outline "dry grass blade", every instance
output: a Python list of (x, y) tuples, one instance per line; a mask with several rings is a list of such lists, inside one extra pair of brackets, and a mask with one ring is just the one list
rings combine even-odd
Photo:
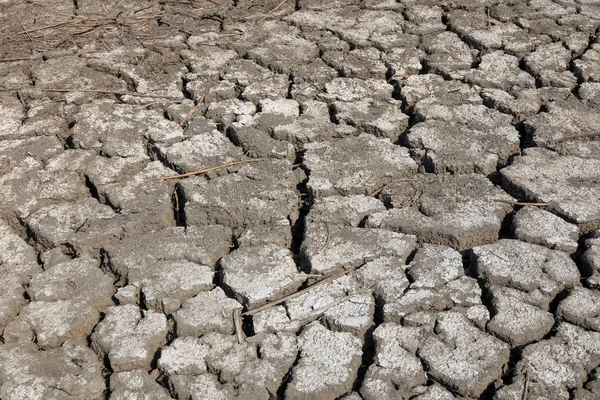
[(255, 159), (252, 159), (235, 162), (224, 164), (217, 166), (199, 170), (183, 174), (164, 177), (157, 178), (157, 180), (177, 179), (180, 178), (192, 176), (214, 171), (219, 169), (237, 165), (248, 163), (257, 162), (265, 160), (265, 158), (259, 158)]
[(559, 138), (552, 140), (552, 143), (559, 143), (565, 141), (581, 138), (589, 137), (600, 136), (600, 131), (594, 131), (596, 132), (591, 132), (587, 133), (572, 135)]
[(315, 288), (321, 285), (332, 282), (344, 276), (362, 266), (360, 265), (349, 269), (337, 274), (327, 277), (316, 282), (310, 285), (305, 288), (276, 300), (270, 302), (261, 306), (248, 310), (240, 315), (244, 316), (252, 315), (270, 308), (297, 297), (302, 295)]
[(277, 11), (287, 0), (283, 0), (273, 9), (271, 10), (264, 16), (259, 20), (258, 20), (256, 24), (259, 24), (265, 20), (273, 13)]
[(502, 199), (494, 199), (493, 201), (519, 206), (527, 206), (544, 207), (549, 205), (551, 203), (535, 202), (522, 202), (510, 200)]

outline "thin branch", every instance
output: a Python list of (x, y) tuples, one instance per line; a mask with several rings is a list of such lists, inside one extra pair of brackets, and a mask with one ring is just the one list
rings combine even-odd
[(257, 20), (256, 24), (259, 24), (269, 17), (269, 16), (280, 8), (287, 0), (283, 0), (273, 9), (270, 11), (258, 21)]
[(0, 63), (9, 62), (25, 61), (30, 60), (35, 60), (39, 58), (37, 57), (21, 57), (17, 58), (8, 58), (0, 59)]
[(175, 179), (197, 175), (228, 167), (248, 163), (257, 162), (265, 160), (265, 158), (258, 158), (256, 159), (251, 159), (235, 162), (224, 164), (217, 166), (199, 170), (183, 174), (163, 177), (157, 178), (157, 180)]
[(374, 197), (380, 193), (384, 188), (392, 184), (393, 183), (401, 181), (415, 181), (415, 179), (414, 179), (400, 178), (402, 179), (397, 179), (393, 180), (389, 183), (385, 185), (368, 195), (370, 197)]
[(109, 94), (124, 96), (128, 95), (130, 96), (152, 98), (172, 100), (182, 100), (178, 98), (158, 95), (146, 94), (134, 92), (118, 91), (107, 90), (101, 89), (83, 89), (71, 88), (67, 89), (53, 88), (45, 89), (34, 87), (28, 88), (15, 88), (11, 89), (7, 88), (0, 88), (0, 91), (7, 91), (11, 92), (31, 90), (39, 90), (43, 92), (55, 92), (59, 93), (80, 92), (88, 93)]
[(510, 200), (502, 199), (494, 199), (493, 201), (519, 206), (527, 206), (544, 207), (549, 205), (551, 203), (535, 202), (522, 202)]
[(560, 138), (559, 138), (552, 140), (552, 143), (558, 143), (569, 140), (581, 138), (588, 137), (600, 136), (600, 131), (594, 131), (596, 132), (591, 132), (579, 134), (571, 135)]
[(208, 91), (208, 87), (209, 86), (205, 87), (203, 95), (200, 98), (195, 106), (191, 108), (182, 121), (181, 120), (180, 126), (183, 127), (188, 120), (191, 119), (192, 115), (204, 104), (204, 100), (206, 99), (207, 89)]
[(528, 392), (528, 382), (529, 384), (528, 371), (526, 367), (524, 373), (525, 375), (523, 389), (521, 400), (527, 400)]
[(29, 39), (29, 40), (33, 42), (33, 40), (30, 34), (26, 29), (19, 15), (18, 18), (18, 19), (23, 30)]
[(349, 269), (325, 278), (310, 285), (303, 289), (263, 305), (246, 311), (240, 315), (244, 316), (249, 316), (273, 307), (287, 301), (302, 295), (315, 288), (316, 287), (332, 282), (344, 276), (362, 266), (363, 265), (358, 265), (360, 266), (353, 267)]
[(237, 308), (233, 310), (233, 316), (235, 329), (238, 342), (238, 344), (243, 344), (244, 340), (242, 328), (241, 308)]

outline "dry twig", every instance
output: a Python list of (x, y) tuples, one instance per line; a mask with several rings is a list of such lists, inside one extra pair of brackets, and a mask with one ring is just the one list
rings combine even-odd
[(258, 158), (256, 159), (251, 159), (235, 162), (224, 164), (217, 166), (199, 170), (183, 174), (164, 177), (157, 178), (157, 180), (161, 180), (174, 179), (186, 177), (201, 174), (228, 167), (248, 163), (257, 162), (265, 160), (265, 158)]
[(519, 206), (529, 206), (542, 207), (547, 206), (551, 203), (533, 202), (522, 202), (510, 200), (502, 199), (494, 199), (493, 201), (498, 202)]
[(208, 90), (208, 86), (206, 87), (205, 87), (203, 95), (200, 98), (195, 106), (191, 108), (189, 112), (187, 113), (183, 119), (180, 124), (182, 128), (188, 120), (191, 119), (192, 115), (204, 104), (204, 100), (206, 99), (206, 95)]
[(243, 333), (242, 329), (241, 308), (237, 308), (233, 310), (233, 316), (235, 329), (238, 342), (238, 344), (242, 344), (244, 341)]
[(529, 381), (528, 376), (528, 372), (527, 368), (525, 368), (524, 373), (525, 377), (524, 380), (523, 391), (522, 395), (521, 400), (527, 400), (528, 390), (528, 385)]
[(259, 24), (265, 20), (273, 13), (277, 11), (287, 0), (282, 0), (278, 5), (259, 20), (255, 23), (258, 24)]
[(569, 140), (581, 138), (588, 137), (600, 136), (600, 131), (594, 131), (596, 132), (591, 132), (579, 134), (571, 135), (560, 138), (559, 138), (552, 140), (552, 143), (558, 143)]
[(123, 96), (128, 96), (141, 97), (162, 99), (169, 100), (182, 100), (179, 98), (158, 95), (146, 94), (134, 92), (118, 91), (99, 89), (86, 89), (68, 88), (70, 89), (52, 88), (45, 89), (43, 88), (31, 87), (29, 88), (0, 88), (0, 91), (17, 92), (21, 91), (34, 90), (38, 90), (44, 92), (55, 92), (59, 93), (80, 92), (86, 93), (109, 94)]
[(393, 180), (389, 183), (385, 185), (368, 195), (370, 197), (374, 197), (378, 194), (386, 187), (393, 183), (401, 181), (415, 181), (415, 179), (411, 179), (401, 178), (402, 179), (397, 179)]
[(321, 285), (332, 282), (344, 276), (363, 265), (360, 265), (341, 272), (325, 278), (318, 281), (310, 285), (303, 289), (288, 295), (284, 296), (279, 299), (270, 302), (261, 306), (248, 310), (240, 315), (245, 316), (252, 315), (270, 308), (297, 297)]

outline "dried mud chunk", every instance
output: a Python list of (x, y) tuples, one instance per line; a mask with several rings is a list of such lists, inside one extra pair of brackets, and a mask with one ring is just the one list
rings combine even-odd
[(408, 398), (413, 387), (426, 384), (426, 376), (420, 360), (415, 354), (417, 349), (411, 342), (424, 341), (420, 328), (405, 327), (389, 323), (383, 323), (374, 330), (373, 335), (375, 342), (375, 355), (374, 362), (369, 368), (360, 390), (361, 395), (367, 400), (402, 398)]
[(295, 188), (297, 183), (297, 177), (293, 171), (291, 163), (286, 160), (266, 160), (258, 163), (247, 164), (240, 168), (236, 174), (231, 174), (208, 181), (202, 178), (195, 177), (183, 181), (180, 185), (185, 203), (186, 225), (208, 225), (219, 224), (236, 228), (249, 227), (272, 223), (284, 219), (289, 219), (293, 223), (298, 217), (298, 199)]
[[(577, 138), (577, 135), (598, 133), (598, 127), (600, 123), (600, 117), (595, 107), (573, 98), (569, 98), (563, 101), (549, 103), (546, 112), (534, 115), (525, 120), (524, 124), (527, 134), (527, 140), (540, 147), (544, 147), (556, 151), (562, 155), (569, 155), (579, 157), (600, 159), (600, 142), (594, 136)], [(561, 138), (576, 136), (570, 140), (560, 141)]]
[(171, 397), (166, 389), (159, 384), (144, 370), (133, 370), (135, 371), (113, 373), (110, 377), (110, 400), (170, 400)]
[[(97, 220), (102, 221), (118, 216), (110, 206), (100, 204), (95, 198), (89, 198), (73, 203), (64, 203), (45, 207), (35, 212), (26, 220), (28, 226), (36, 236), (37, 243), (47, 250), (65, 244), (72, 244), (80, 241), (79, 237), (83, 238), (84, 234), (79, 235), (79, 231), (91, 220)], [(95, 240), (102, 241), (103, 237)], [(107, 236), (111, 236), (109, 231)]]
[(475, 55), (468, 45), (461, 40), (456, 33), (447, 31), (439, 34), (426, 41), (424, 45), (424, 49), (428, 54), (425, 58), (425, 62), (432, 72), (458, 79), (462, 78), (465, 72), (470, 69), (475, 59)]
[(573, 389), (580, 387), (586, 382), (588, 374), (597, 364), (597, 360), (600, 355), (600, 333), (591, 331), (563, 322), (558, 326), (556, 335), (550, 338), (525, 347), (522, 356), (515, 369), (518, 373), (513, 379), (515, 383), (503, 390), (507, 396), (503, 397), (504, 393), (500, 392), (497, 396), (499, 400), (508, 399), (511, 392), (517, 393), (519, 397), (523, 393), (524, 371), (531, 383), (535, 381), (535, 385), (530, 385), (532, 398), (543, 398), (570, 399), (569, 392)]
[(19, 311), (27, 302), (24, 296), (25, 291), (22, 285), (12, 277), (6, 275), (5, 278), (0, 281), (0, 331), (2, 331), (7, 324), (19, 313)]
[(24, 218), (38, 209), (52, 204), (75, 201), (89, 196), (89, 190), (80, 174), (72, 171), (57, 171), (47, 172), (38, 170), (30, 172), (23, 172), (15, 170), (0, 177), (0, 185), (3, 189), (0, 193), (0, 213), (16, 213), (19, 217)]
[(86, 347), (84, 342), (74, 341), (67, 341), (59, 348), (40, 352), (35, 344), (26, 342), (12, 343), (6, 343), (0, 346), (0, 396), (4, 399), (49, 399), (54, 400), (65, 399), (65, 393), (70, 398), (97, 400), (104, 399), (105, 383), (102, 374), (102, 365), (93, 351)]
[(180, 399), (199, 400), (205, 399), (218, 400), (228, 400), (234, 397), (234, 389), (229, 385), (224, 385), (220, 384), (216, 376), (212, 374), (200, 374), (202, 375), (190, 376), (176, 376), (172, 378), (172, 384), (175, 392)]
[(402, 103), (397, 100), (390, 99), (385, 101), (375, 101), (333, 102), (333, 108), (334, 116), (337, 121), (345, 123), (354, 127), (360, 132), (365, 132), (378, 137), (384, 137), (396, 142), (400, 136), (408, 126), (409, 117), (400, 111)]
[(143, 170), (130, 177), (127, 181), (97, 185), (96, 189), (101, 201), (109, 205), (123, 215), (130, 216), (135, 215), (137, 220), (133, 225), (142, 231), (149, 231), (174, 225), (172, 198), (173, 182), (157, 179), (157, 178), (174, 175), (174, 171), (163, 166), (160, 161), (149, 162)]
[(493, 316), (487, 325), (487, 330), (498, 337), (507, 342), (513, 347), (521, 346), (542, 339), (552, 328), (555, 322), (552, 314), (526, 302), (518, 294), (516, 297), (512, 291), (492, 286), (490, 289), (491, 297), (491, 306), (493, 310)]
[(30, 330), (35, 335), (38, 345), (43, 348), (59, 347), (65, 340), (72, 339), (84, 340), (91, 332), (100, 317), (99, 312), (112, 303), (111, 297), (114, 292), (111, 279), (98, 268), (98, 261), (86, 257), (63, 262), (49, 267), (42, 273), (35, 276), (30, 282), (28, 292), (31, 302), (22, 309), (19, 315), (12, 323), (15, 328)]
[(584, 288), (575, 288), (559, 305), (557, 311), (558, 317), (573, 324), (580, 326), (586, 329), (600, 331), (600, 294), (596, 291)]
[(480, 86), (486, 88), (500, 89), (506, 91), (515, 91), (520, 89), (531, 88), (535, 88), (535, 79), (529, 74), (519, 68), (519, 59), (514, 56), (506, 54), (500, 51), (496, 51), (491, 53), (485, 54), (481, 57), (481, 61), (476, 69), (472, 69), (464, 75), (466, 81)]
[(453, 312), (443, 312), (438, 315), (435, 331), (436, 335), (429, 337), (421, 347), (419, 354), (429, 369), (429, 374), (462, 395), (477, 397), (493, 382), (501, 377), (503, 367), (509, 360), (509, 349), (508, 345), (476, 328), (463, 315)]
[(180, 336), (199, 336), (208, 332), (214, 331), (229, 335), (234, 333), (234, 327), (232, 314), (234, 309), (242, 308), (242, 305), (236, 301), (227, 297), (221, 288), (217, 287), (210, 292), (203, 292), (190, 299), (183, 301), (182, 306), (174, 315), (177, 333)]
[(26, 285), (32, 276), (42, 272), (42, 267), (38, 264), (36, 253), (32, 247), (27, 244), (27, 242), (14, 232), (5, 222), (1, 221), (0, 226), (0, 275), (16, 281), (22, 285)]
[(494, 243), (474, 248), (472, 256), (472, 263), (479, 277), (486, 281), (488, 285), (498, 285), (517, 290), (526, 294), (525, 298), (531, 303), (547, 310), (550, 303), (558, 293), (564, 289), (579, 286), (579, 272), (577, 267), (565, 252), (548, 249), (544, 247), (511, 239), (502, 239)]
[(25, 113), (22, 105), (18, 100), (17, 96), (4, 93), (0, 97), (0, 118), (3, 121), (2, 128), (0, 128), (0, 137), (6, 138), (17, 134), (22, 122), (25, 117)]
[(306, 400), (318, 397), (324, 399), (333, 400), (350, 390), (361, 361), (362, 353), (362, 345), (359, 339), (350, 333), (337, 333), (331, 332), (315, 321), (304, 329), (299, 338), (300, 358), (292, 373), (292, 380), (287, 387), (285, 397), (291, 400)]
[(427, 112), (423, 111), (429, 106), (432, 107), (436, 105), (453, 106), (457, 106), (467, 104), (477, 105), (482, 104), (482, 100), (479, 94), (479, 90), (467, 84), (454, 80), (446, 81), (441, 76), (434, 74), (426, 74), (422, 75), (412, 75), (401, 82), (400, 93), (403, 103), (409, 107), (414, 107), (420, 103), (420, 114), (427, 117)]
[(362, 49), (354, 49), (346, 54), (341, 51), (328, 51), (323, 53), (322, 58), (326, 63), (337, 70), (341, 76), (349, 78), (370, 79), (368, 78), (385, 79), (387, 68), (381, 60), (382, 55), (380, 51), (372, 47)]
[(497, 240), (503, 219), (511, 210), (511, 206), (494, 200), (509, 200), (513, 199), (480, 174), (452, 175), (419, 174), (407, 181), (394, 182), (384, 188), (379, 196), (386, 203), (392, 205), (392, 209), (371, 214), (366, 221), (366, 226), (376, 228), (388, 229), (417, 236), (419, 240), (429, 243), (446, 245), (462, 251), (477, 245), (493, 242)]
[(516, 195), (523, 200), (537, 202), (549, 202), (549, 210), (570, 222), (578, 225), (581, 233), (584, 234), (600, 227), (600, 204), (589, 201), (600, 196), (600, 187), (596, 184), (600, 178), (600, 159), (588, 159), (572, 156), (563, 156), (548, 150), (537, 148), (525, 150), (523, 156), (517, 157), (511, 165), (501, 170), (502, 185), (508, 192)]
[(600, 67), (598, 67), (600, 60), (600, 44), (596, 43), (582, 55), (580, 59), (574, 60), (574, 69), (579, 78), (587, 82), (600, 82)]
[(333, 196), (323, 197), (316, 199), (307, 217), (307, 222), (321, 222), (329, 224), (337, 224), (357, 227), (371, 214), (377, 212), (385, 211), (385, 207), (382, 202), (372, 197), (361, 195), (353, 196)]
[(164, 315), (150, 311), (142, 311), (138, 306), (130, 305), (111, 307), (105, 311), (105, 317), (97, 326), (91, 338), (91, 344), (97, 353), (107, 357), (113, 371), (117, 372), (138, 369), (144, 369), (149, 370), (151, 362), (157, 349), (165, 343), (167, 331), (167, 322)]
[(419, 115), (426, 111), (420, 118), (426, 120), (414, 126), (408, 131), (407, 140), (414, 153), (421, 157), (423, 165), (428, 172), (463, 174), (473, 172), (481, 173), (487, 175), (495, 171), (498, 166), (504, 164), (510, 156), (516, 154), (520, 149), (520, 141), (518, 132), (511, 124), (511, 119), (495, 110), (490, 110), (484, 106), (468, 105), (452, 107), (442, 106), (429, 106), (421, 110), (422, 105), (418, 104), (416, 111)]
[(114, 244), (105, 247), (109, 260), (109, 266), (111, 270), (122, 282), (127, 282), (129, 271), (135, 271), (138, 276), (142, 277), (146, 268), (159, 271), (166, 267), (163, 263), (188, 261), (199, 266), (207, 266), (213, 271), (218, 259), (228, 253), (231, 245), (232, 233), (230, 229), (222, 226), (200, 227), (173, 227), (126, 239)]
[[(168, 147), (157, 146), (158, 152), (174, 170), (185, 173), (239, 161), (244, 158), (242, 150), (231, 143), (224, 134), (216, 130), (210, 132), (198, 134), (193, 136), (188, 139)], [(211, 177), (220, 176), (229, 172), (228, 168), (223, 168), (206, 174)]]
[[(487, 311), (482, 305), (481, 289), (475, 279), (465, 276), (461, 255), (458, 251), (444, 246), (426, 244), (418, 251), (406, 270), (406, 275), (411, 279), (412, 283), (408, 289), (402, 295), (385, 302), (383, 306), (383, 317), (384, 321), (394, 322), (420, 326), (432, 325), (438, 312), (451, 309), (464, 315), (478, 326), (484, 326), (489, 318)], [(481, 312), (482, 307), (486, 312)]]
[(585, 251), (582, 256), (583, 267), (582, 271), (582, 275), (587, 278), (587, 283), (592, 289), (600, 289), (600, 232), (596, 231), (593, 236), (585, 241)]
[(328, 309), (324, 314), (324, 323), (331, 331), (346, 332), (352, 333), (358, 337), (363, 337), (368, 329), (374, 325), (375, 300), (370, 292), (349, 296), (347, 300)]
[(246, 247), (238, 249), (224, 257), (220, 261), (223, 284), (234, 293), (238, 301), (251, 309), (295, 291), (302, 284), (302, 279), (298, 275), (298, 270), (291, 253), (288, 249), (273, 245)]
[(217, 78), (226, 65), (233, 60), (239, 59), (238, 54), (233, 50), (222, 49), (217, 46), (209, 46), (203, 45), (201, 46), (197, 46), (192, 50), (182, 50), (181, 55), (192, 71), (200, 76), (208, 78)]
[[(326, 142), (312, 143), (305, 145), (304, 165), (310, 170), (310, 176), (307, 187), (315, 197), (327, 196), (337, 194), (344, 195), (359, 194), (368, 195), (396, 179), (404, 178), (416, 172), (416, 163), (410, 158), (406, 149), (393, 145), (389, 139), (378, 139), (365, 133), (355, 138), (347, 138), (334, 142)], [(348, 158), (348, 154), (356, 155), (350, 161)]]
[(578, 245), (579, 230), (577, 226), (566, 221), (545, 210), (534, 207), (527, 206), (518, 211), (513, 220), (513, 230), (516, 237), (523, 241), (544, 246), (553, 249), (561, 250), (571, 254), (577, 251)]
[(369, 229), (329, 225), (322, 223), (313, 223), (306, 226), (305, 239), (299, 251), (303, 261), (309, 266), (312, 273), (319, 274), (327, 274), (334, 271), (359, 266), (364, 263), (383, 256), (394, 256), (405, 260), (414, 249), (416, 244), (414, 236), (401, 234), (379, 229)]

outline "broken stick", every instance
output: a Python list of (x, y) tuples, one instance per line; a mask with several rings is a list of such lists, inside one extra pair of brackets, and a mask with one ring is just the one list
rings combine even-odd
[(549, 205), (551, 203), (535, 202), (522, 202), (510, 200), (502, 199), (494, 199), (493, 201), (519, 206), (527, 206), (544, 207)]
[(261, 306), (248, 310), (240, 315), (244, 316), (252, 315), (275, 306), (299, 296), (306, 293), (314, 288), (324, 284), (332, 282), (340, 278), (362, 266), (360, 265), (330, 276), (320, 280), (310, 285), (305, 288), (291, 294), (284, 296), (279, 299), (270, 302)]
[(600, 136), (600, 131), (594, 131), (596, 132), (591, 132), (585, 133), (566, 136), (565, 137), (559, 138), (552, 140), (552, 143), (558, 143), (569, 140), (587, 137)]
[(213, 167), (203, 169), (182, 174), (156, 178), (157, 180), (161, 180), (174, 179), (186, 177), (205, 173), (224, 168), (241, 164), (256, 162), (265, 160), (265, 158), (258, 158), (256, 159), (252, 159), (229, 163)]

